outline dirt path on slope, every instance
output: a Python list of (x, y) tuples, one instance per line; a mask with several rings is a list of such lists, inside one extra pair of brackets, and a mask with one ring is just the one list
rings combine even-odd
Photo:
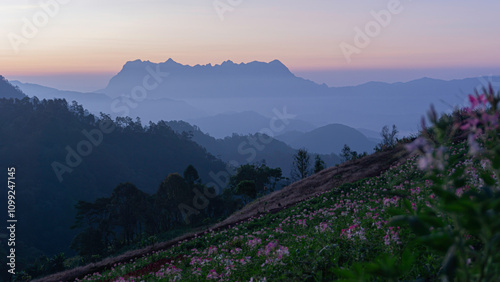
[(351, 183), (366, 178), (380, 175), (385, 170), (389, 169), (391, 165), (409, 155), (402, 145), (388, 151), (376, 153), (360, 159), (347, 162), (335, 167), (331, 167), (300, 181), (294, 183), (286, 187), (281, 190), (262, 197), (247, 205), (241, 210), (236, 212), (223, 221), (209, 228), (202, 229), (181, 236), (169, 241), (160, 243), (141, 249), (128, 252), (116, 257), (108, 258), (102, 261), (51, 275), (34, 281), (73, 281), (77, 278), (82, 279), (85, 275), (103, 271), (110, 268), (117, 263), (121, 263), (136, 259), (152, 252), (167, 249), (181, 241), (189, 240), (202, 235), (212, 230), (220, 230), (245, 221), (260, 214), (275, 213), (295, 205), (320, 193), (326, 192), (345, 183)]

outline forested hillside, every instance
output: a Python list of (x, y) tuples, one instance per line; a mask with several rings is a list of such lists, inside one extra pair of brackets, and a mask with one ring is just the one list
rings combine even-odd
[[(246, 135), (233, 134), (232, 136), (221, 139), (217, 139), (209, 135), (204, 133), (196, 126), (183, 121), (170, 121), (166, 123), (175, 131), (180, 134), (188, 135), (194, 141), (206, 148), (208, 152), (220, 158), (225, 162), (242, 164), (251, 163), (260, 163), (264, 161), (269, 167), (281, 167), (284, 176), (289, 176), (292, 169), (293, 157), (298, 151), (278, 139), (269, 137), (259, 133)], [(325, 161), (327, 167), (340, 163), (340, 157), (333, 153), (329, 154), (320, 154), (321, 159)], [(316, 155), (312, 154), (313, 159)]]
[(19, 88), (15, 87), (8, 82), (4, 77), (0, 75), (0, 98), (15, 98), (20, 99), (26, 96), (23, 93)]
[(432, 107), (428, 114), (431, 126), (424, 125), (419, 137), (403, 140), (396, 147), (328, 169), (253, 202), (224, 221), (206, 230), (81, 268), (56, 274), (40, 281), (74, 280), (79, 281), (168, 281), (172, 280), (193, 281), (213, 280), (224, 281), (476, 281), (499, 281), (500, 275), (499, 235), (500, 231), (500, 127), (499, 122), (500, 96), (491, 87), (481, 94), (469, 95), (470, 107), (455, 111), (451, 114), (439, 116)]
[[(89, 114), (82, 107), (75, 103), (70, 105), (64, 100), (42, 100), (25, 98), (20, 100), (10, 99), (0, 99), (0, 157), (2, 165), (16, 168), (17, 183), (16, 210), (19, 219), (18, 228), (18, 252), (20, 258), (33, 258), (44, 253), (49, 255), (68, 250), (76, 231), (69, 229), (74, 222), (76, 211), (74, 207), (79, 200), (92, 201), (100, 197), (109, 196), (119, 183), (131, 182), (144, 192), (151, 194), (156, 192), (160, 184), (171, 173), (182, 173), (190, 163), (196, 168), (202, 180), (208, 183), (210, 171), (216, 173), (226, 170), (225, 164), (206, 152), (204, 148), (175, 132), (163, 122), (151, 123), (144, 128), (140, 122), (125, 118), (112, 119), (103, 114), (99, 117)], [(1, 201), (2, 209), (7, 210), (6, 201)]]

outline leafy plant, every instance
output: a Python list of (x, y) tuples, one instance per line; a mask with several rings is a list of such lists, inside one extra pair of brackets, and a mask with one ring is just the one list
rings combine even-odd
[[(464, 118), (459, 119), (446, 116), (439, 118), (433, 109), (429, 112), (429, 119), (433, 124), (432, 133), (424, 129), (424, 135), (408, 145), (408, 149), (422, 154), (419, 160), (420, 167), (428, 172), (428, 180), (432, 181), (432, 190), (436, 196), (434, 201), (413, 210), (411, 206), (407, 208), (407, 213), (393, 218), (392, 224), (397, 225), (406, 222), (417, 236), (416, 241), (429, 247), (444, 255), (438, 274), (442, 279), (461, 281), (494, 281), (500, 278), (500, 206), (500, 187), (498, 182), (500, 169), (500, 140), (498, 104), (500, 100), (500, 93), (495, 93), (491, 87), (481, 94), (469, 95), (471, 106), (460, 113)], [(467, 135), (468, 166), (461, 165), (463, 158), (458, 157), (453, 147), (458, 132)], [(466, 176), (471, 173), (478, 181), (470, 182)], [(480, 169), (476, 170), (471, 166), (480, 163)]]

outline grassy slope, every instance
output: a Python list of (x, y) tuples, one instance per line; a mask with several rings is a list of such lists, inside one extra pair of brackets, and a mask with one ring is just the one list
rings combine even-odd
[(361, 179), (378, 175), (396, 161), (407, 155), (401, 147), (389, 152), (376, 154), (329, 169), (256, 201), (208, 231), (185, 235), (175, 240), (132, 252), (81, 268), (53, 275), (39, 281), (66, 281), (94, 273), (100, 273), (94, 277), (86, 276), (90, 280), (115, 279), (121, 276), (127, 277), (147, 275), (142, 278), (150, 281), (154, 276), (181, 275), (183, 280), (196, 280), (209, 277), (223, 278), (230, 275), (230, 280), (248, 280), (252, 277), (281, 278), (301, 280), (315, 276), (331, 275), (331, 268), (349, 265), (353, 262), (373, 259), (378, 253), (399, 251), (402, 239), (410, 233), (388, 229), (385, 224), (389, 217), (384, 207), (398, 204), (399, 197), (394, 198), (390, 191), (406, 190), (412, 183), (404, 184), (405, 179), (417, 179), (420, 175), (410, 163), (390, 169), (382, 175), (350, 185), (339, 186), (343, 183), (352, 183)]

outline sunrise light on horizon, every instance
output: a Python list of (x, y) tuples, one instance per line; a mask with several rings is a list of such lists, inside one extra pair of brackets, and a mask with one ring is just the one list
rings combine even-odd
[[(0, 42), (0, 64), (6, 77), (46, 77), (73, 74), (84, 74), (89, 76), (110, 75), (119, 71), (125, 62), (138, 59), (164, 63), (169, 57), (182, 64), (218, 64), (230, 59), (236, 63), (279, 59), (294, 72), (307, 73), (335, 71), (422, 69), (484, 69), (483, 76), (499, 67), (500, 59), (500, 37), (496, 36), (500, 25), (497, 16), (500, 6), (498, 1), (489, 0), (478, 3), (471, 1), (411, 1), (407, 0), (347, 1), (233, 1), (233, 7), (223, 1), (128, 1), (91, 1), (66, 0), (22, 1), (6, 0), (0, 4), (2, 35)], [(357, 29), (372, 34), (366, 46), (356, 46)], [(340, 47), (344, 42), (359, 50), (348, 60)], [(387, 22), (381, 23), (378, 30), (369, 24), (377, 21), (377, 13)], [(384, 19), (383, 14), (392, 5), (399, 10)]]

